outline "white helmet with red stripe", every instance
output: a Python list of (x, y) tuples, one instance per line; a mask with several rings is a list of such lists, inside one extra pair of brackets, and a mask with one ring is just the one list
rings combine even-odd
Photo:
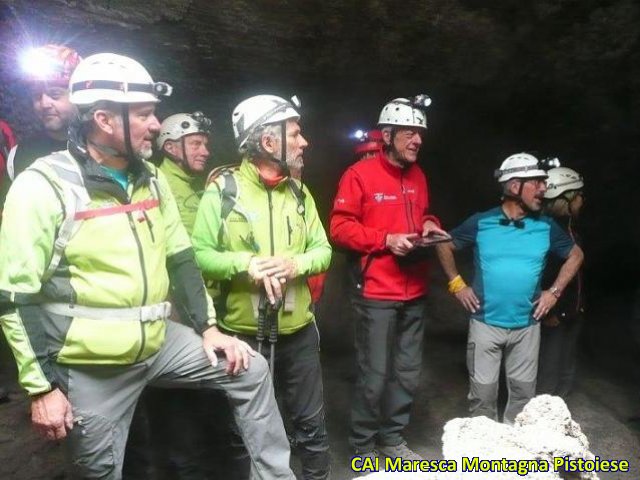
[(81, 61), (72, 74), (69, 82), (70, 98), (71, 103), (80, 106), (89, 106), (101, 101), (110, 101), (118, 103), (136, 103), (159, 102), (159, 96), (169, 96), (173, 90), (169, 84), (162, 82), (154, 82), (147, 70), (137, 61), (125, 56), (111, 53), (100, 53), (88, 57)]

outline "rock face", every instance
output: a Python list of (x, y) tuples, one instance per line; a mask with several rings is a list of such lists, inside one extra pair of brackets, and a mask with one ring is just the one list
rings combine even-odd
[[(550, 480), (564, 478), (578, 478), (586, 480), (598, 480), (597, 474), (592, 472), (568, 473), (561, 468), (554, 469), (553, 464), (554, 458), (593, 460), (594, 456), (589, 450), (589, 443), (579, 426), (572, 418), (567, 406), (561, 398), (548, 395), (541, 395), (531, 400), (517, 417), (513, 426), (495, 422), (485, 417), (465, 418), (457, 418), (450, 421), (444, 426), (443, 443), (443, 459), (456, 461), (458, 472), (423, 472), (413, 473), (377, 472), (361, 478), (372, 480), (436, 480), (481, 479), (489, 477), (493, 480), (512, 480), (523, 478), (538, 480)], [(501, 459), (509, 460), (534, 461), (538, 465), (549, 461), (548, 471), (542, 466), (538, 466), (537, 471), (530, 465), (526, 477), (515, 472)], [(496, 460), (501, 462), (501, 471), (487, 472), (483, 462), (488, 460)], [(474, 471), (463, 471), (465, 466)]]

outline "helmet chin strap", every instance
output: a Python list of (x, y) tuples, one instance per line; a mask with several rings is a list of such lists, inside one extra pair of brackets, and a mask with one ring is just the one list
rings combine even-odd
[(281, 142), (280, 151), (278, 156), (268, 152), (264, 152), (270, 156), (272, 161), (276, 163), (281, 169), (284, 176), (290, 176), (290, 170), (286, 160), (286, 127), (287, 121), (283, 120), (280, 124), (281, 128)]
[(518, 204), (523, 210), (526, 214), (537, 213), (530, 208), (523, 202), (522, 197), (522, 193), (525, 181), (522, 179), (518, 179), (520, 183), (519, 186), (518, 193), (514, 195), (509, 193), (502, 196), (512, 199), (518, 203)]
[(125, 144), (125, 150), (124, 154), (120, 153), (128, 162), (129, 166), (129, 169), (135, 172), (140, 171), (142, 166), (142, 162), (134, 152), (131, 142), (131, 138), (129, 118), (129, 105), (125, 103), (121, 103), (121, 112), (123, 123), (123, 129)]
[(176, 162), (182, 167), (185, 172), (190, 173), (195, 173), (191, 168), (188, 161), (187, 156), (186, 150), (185, 135), (183, 135), (180, 140), (180, 142), (182, 153), (182, 159), (178, 158), (175, 158)]

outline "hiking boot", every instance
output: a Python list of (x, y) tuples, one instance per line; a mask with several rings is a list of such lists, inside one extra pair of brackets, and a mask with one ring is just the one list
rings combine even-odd
[(401, 458), (403, 461), (408, 460), (412, 461), (416, 460), (419, 461), (423, 460), (423, 458), (407, 446), (406, 441), (397, 445), (389, 446), (378, 445), (378, 451), (383, 455), (390, 458)]

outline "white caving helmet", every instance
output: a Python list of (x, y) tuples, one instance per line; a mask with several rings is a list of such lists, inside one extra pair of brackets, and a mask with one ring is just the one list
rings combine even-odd
[(573, 169), (565, 167), (559, 167), (548, 170), (547, 189), (545, 193), (545, 199), (553, 199), (558, 197), (568, 191), (583, 189), (584, 185), (583, 177)]
[[(173, 88), (168, 84), (163, 82), (154, 82), (147, 70), (137, 61), (125, 56), (111, 53), (101, 53), (87, 57), (79, 63), (72, 74), (69, 82), (70, 102), (76, 105), (82, 110), (88, 109), (99, 101), (109, 101), (121, 104), (125, 145), (125, 152), (119, 152), (107, 146), (94, 144), (95, 147), (107, 153), (124, 156), (129, 159), (132, 165), (141, 165), (131, 145), (131, 140), (129, 122), (129, 104), (159, 102), (159, 96), (170, 96)], [(80, 148), (84, 149), (80, 122), (74, 122), (71, 126), (69, 132), (71, 142)]]
[(518, 178), (547, 178), (547, 173), (540, 167), (538, 159), (532, 155), (525, 153), (519, 153), (507, 157), (502, 163), (499, 169), (495, 171), (494, 175), (498, 182), (503, 183), (511, 179)]
[(154, 82), (147, 70), (137, 61), (121, 55), (109, 53), (101, 53), (92, 55), (81, 61), (72, 74), (69, 82), (70, 102), (79, 106), (88, 106), (100, 101), (110, 101), (118, 103), (134, 103), (159, 102), (159, 96), (170, 96), (173, 88), (168, 84), (163, 82)]
[(187, 135), (200, 133), (208, 136), (211, 132), (211, 120), (198, 111), (191, 114), (187, 113), (180, 113), (169, 116), (162, 122), (160, 132), (156, 140), (156, 144), (159, 149), (163, 148), (165, 142), (168, 140), (176, 141)]
[[(232, 123), (235, 140), (239, 148), (243, 147), (250, 135), (259, 127), (269, 124), (282, 123), (286, 126), (286, 121), (292, 119), (299, 119), (300, 115), (295, 108), (300, 106), (296, 96), (292, 97), (292, 101), (273, 95), (258, 95), (249, 98), (243, 101), (234, 108), (232, 115)], [(283, 138), (285, 133), (283, 128)]]
[(425, 110), (431, 103), (431, 99), (425, 94), (416, 96), (412, 99), (406, 98), (397, 98), (387, 103), (383, 108), (380, 114), (378, 122), (378, 126), (393, 126), (416, 127), (427, 129), (427, 120)]

